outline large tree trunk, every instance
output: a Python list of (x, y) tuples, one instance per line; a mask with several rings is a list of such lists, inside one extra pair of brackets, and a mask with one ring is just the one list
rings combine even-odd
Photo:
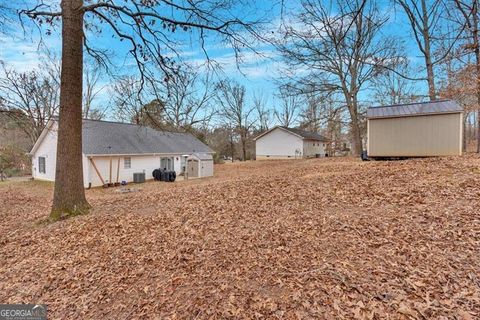
[(362, 139), (361, 137), (359, 124), (357, 119), (356, 121), (352, 121), (351, 123), (352, 145), (353, 148), (352, 153), (353, 155), (357, 156), (361, 155), (362, 151)]
[(357, 156), (361, 155), (362, 151), (362, 141), (359, 122), (358, 117), (358, 113), (356, 107), (349, 105), (348, 107), (351, 119), (350, 124), (351, 133), (352, 151), (352, 155)]
[(55, 185), (53, 204), (51, 215), (51, 219), (58, 219), (86, 212), (90, 206), (86, 200), (84, 191), (82, 157), (82, 83), (83, 61), (83, 14), (82, 10), (83, 0), (62, 0), (62, 58), (60, 104)]
[[(362, 139), (360, 127), (358, 116), (358, 103), (355, 95), (350, 96), (350, 92), (344, 91), (345, 98), (347, 102), (347, 105), (350, 116), (351, 144), (352, 142), (352, 155), (357, 156), (361, 155), (363, 148), (362, 143)], [(356, 89), (354, 87), (352, 91)]]

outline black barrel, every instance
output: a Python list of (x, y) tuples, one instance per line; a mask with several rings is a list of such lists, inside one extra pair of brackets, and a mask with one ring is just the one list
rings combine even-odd
[(363, 150), (361, 154), (361, 157), (362, 161), (369, 161), (369, 158), (366, 150)]
[(159, 169), (155, 169), (154, 171), (153, 169), (152, 175), (155, 180), (158, 180), (159, 173)]

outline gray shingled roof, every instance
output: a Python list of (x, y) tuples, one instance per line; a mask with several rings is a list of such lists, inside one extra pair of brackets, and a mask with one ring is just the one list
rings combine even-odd
[(213, 160), (213, 158), (212, 154), (204, 153), (194, 153), (193, 155), (199, 159), (202, 160)]
[(283, 126), (281, 128), (285, 129), (286, 130), (298, 135), (305, 139), (314, 140), (324, 141), (328, 141), (329, 139), (315, 132), (312, 132), (299, 129), (295, 128), (291, 128)]
[(454, 113), (463, 112), (463, 108), (456, 102), (452, 100), (439, 100), (435, 101), (427, 102), (393, 105), (376, 107), (371, 107), (367, 109), (367, 119), (378, 118), (386, 118), (410, 116), (426, 115), (431, 114)]
[(158, 131), (148, 127), (122, 123), (91, 120), (83, 120), (83, 128), (82, 132), (83, 146), (83, 153), (88, 155), (93, 154), (146, 154), (161, 153), (165, 154), (170, 153), (192, 153), (196, 152), (209, 153), (213, 152), (210, 148), (192, 135), (187, 133), (178, 133)]

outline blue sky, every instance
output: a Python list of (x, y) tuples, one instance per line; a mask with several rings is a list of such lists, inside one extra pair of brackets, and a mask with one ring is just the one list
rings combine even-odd
[[(274, 108), (278, 103), (274, 95), (277, 91), (275, 80), (280, 74), (280, 70), (284, 65), (280, 56), (271, 45), (263, 43), (255, 43), (255, 47), (262, 55), (258, 55), (250, 51), (244, 53), (241, 64), (237, 65), (232, 49), (219, 41), (219, 37), (209, 36), (205, 46), (210, 58), (219, 63), (222, 68), (220, 76), (234, 79), (246, 86), (248, 98), (250, 102), (254, 95), (261, 94), (268, 99), (270, 107)], [(0, 60), (20, 71), (27, 71), (36, 67), (43, 53), (39, 48), (40, 39), (38, 31), (23, 33), (20, 28), (16, 28), (7, 35), (0, 35)], [(382, 1), (381, 6), (390, 17), (383, 32), (387, 35), (395, 35), (406, 47), (410, 60), (417, 64), (421, 64), (420, 54), (414, 42), (408, 25), (402, 12), (393, 8), (387, 1)], [(128, 53), (129, 45), (111, 37), (111, 33), (107, 31), (100, 35), (90, 35), (90, 40), (111, 51), (116, 73), (133, 74), (137, 72)], [(255, 6), (241, 9), (234, 13), (241, 17), (253, 19), (260, 19), (271, 22), (267, 27), (266, 32), (276, 31), (280, 18), (280, 6), (272, 5), (270, 1), (257, 1)], [(181, 58), (188, 63), (196, 65), (201, 64), (205, 61), (205, 56), (199, 46), (194, 34), (185, 33), (178, 38), (182, 44), (179, 51), (182, 52)], [(47, 48), (59, 56), (61, 47), (60, 31), (57, 27), (50, 36), (42, 35), (42, 41)], [(97, 106), (107, 104), (109, 98), (108, 89), (104, 89), (96, 102)], [(299, 3), (292, 1), (287, 1), (288, 7), (285, 12), (295, 11)], [(424, 82), (417, 85), (422, 94), (426, 91)], [(361, 95), (364, 100), (368, 100), (369, 93), (368, 90)], [(108, 86), (110, 80), (105, 77), (102, 81), (102, 85)]]

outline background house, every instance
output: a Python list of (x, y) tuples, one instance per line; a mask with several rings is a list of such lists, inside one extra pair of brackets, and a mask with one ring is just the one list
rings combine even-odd
[(327, 156), (326, 152), (328, 139), (316, 133), (288, 127), (277, 126), (260, 135), (255, 138), (256, 148), (256, 159), (259, 160), (278, 159), (301, 158), (320, 156)]
[(405, 104), (379, 107), (372, 107), (367, 110), (367, 152), (369, 157), (413, 157), (462, 155), (463, 113), (463, 108), (456, 102), (449, 100), (439, 100), (430, 102)]
[[(198, 161), (199, 165), (210, 168), (202, 171), (202, 176), (213, 175), (213, 151), (206, 145), (190, 134), (186, 133), (161, 132), (148, 127), (131, 124), (91, 120), (83, 120), (82, 138), (84, 186), (100, 186), (106, 183), (111, 183), (125, 181), (133, 181), (133, 173), (145, 173), (147, 179), (152, 179), (152, 173), (154, 169), (163, 168), (176, 171), (177, 175), (183, 173), (186, 168), (188, 159), (192, 157)], [(55, 181), (57, 137), (58, 122), (53, 118), (48, 123), (30, 153), (32, 157), (32, 175), (34, 179)], [(201, 157), (191, 155), (199, 153)]]

